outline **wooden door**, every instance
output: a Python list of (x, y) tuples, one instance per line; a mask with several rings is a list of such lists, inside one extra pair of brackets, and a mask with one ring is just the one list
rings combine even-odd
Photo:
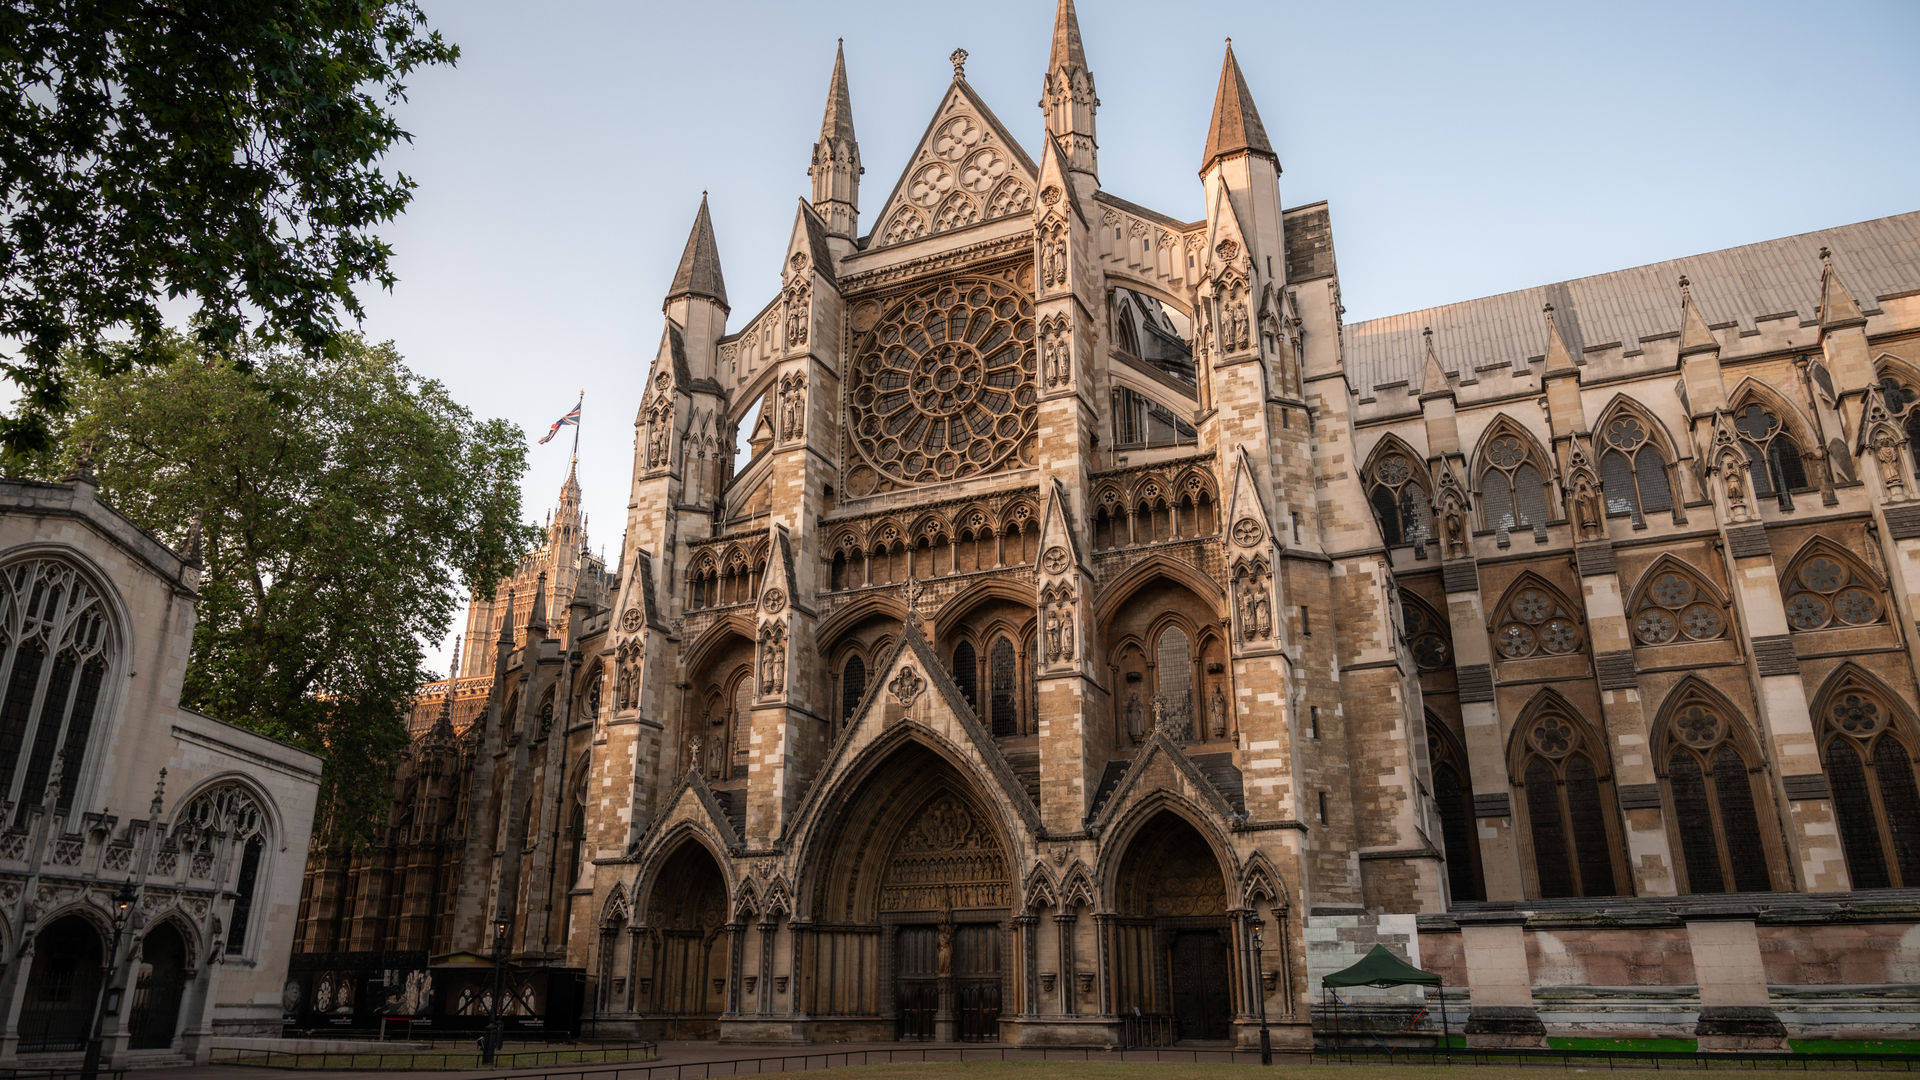
[(1230, 1020), (1229, 969), (1226, 939), (1222, 930), (1176, 931), (1170, 952), (1170, 985), (1173, 1012), (1178, 1038), (1214, 1040), (1227, 1038)]

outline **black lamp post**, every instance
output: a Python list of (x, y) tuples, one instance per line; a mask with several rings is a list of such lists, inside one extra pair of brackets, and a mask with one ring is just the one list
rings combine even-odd
[(1265, 1000), (1264, 976), (1262, 955), (1263, 947), (1263, 922), (1256, 917), (1253, 927), (1252, 937), (1255, 956), (1255, 992), (1259, 1005), (1261, 1065), (1268, 1066), (1272, 1065), (1272, 1054)]
[[(130, 883), (124, 883), (113, 898), (114, 910), (112, 940), (102, 964), (102, 979), (96, 998), (88, 1043), (81, 1070), (82, 1080), (94, 1080), (98, 1077), (103, 1048), (102, 1024), (107, 1008), (107, 1001), (120, 942), (137, 896)], [(112, 1010), (116, 1015), (119, 1011), (119, 996), (116, 992)]]
[(503, 987), (505, 940), (511, 925), (510, 919), (503, 915), (494, 921), (494, 953), (493, 990), (491, 998), (489, 1026), (482, 1050), (482, 1065), (489, 1066), (493, 1065), (495, 1054), (503, 1040), (501, 999)]

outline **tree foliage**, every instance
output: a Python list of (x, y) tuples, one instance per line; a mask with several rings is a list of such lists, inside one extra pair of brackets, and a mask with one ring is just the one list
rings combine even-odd
[(143, 527), (183, 550), (196, 515), (205, 566), (199, 617), (182, 699), (188, 706), (322, 753), (337, 829), (361, 831), (384, 811), (386, 766), (406, 740), (405, 714), (421, 681), (422, 643), (444, 639), (455, 613), (454, 584), (488, 594), (534, 538), (534, 527), (518, 520), (527, 441), (519, 428), (500, 420), (477, 421), (437, 383), (413, 376), (392, 348), (349, 337), (327, 355), (240, 340), (234, 357), (209, 356), (183, 335), (163, 338), (167, 362), (78, 380), (69, 448), (90, 446), (103, 498)]
[(428, 28), (415, 0), (0, 0), (0, 335), (15, 344), (0, 356), (0, 369), (21, 391), (13, 416), (0, 418), (0, 447), (17, 454), (46, 449), (74, 369), (109, 374), (117, 365), (165, 360), (164, 301), (179, 300), (197, 306), (196, 335), (207, 350), (226, 353), (248, 330), (315, 349), (333, 347), (342, 313), (362, 314), (353, 288), (370, 280), (391, 287), (390, 248), (370, 230), (398, 215), (410, 201), (413, 181), (380, 167), (383, 154), (408, 136), (392, 116), (410, 71), (456, 60), (457, 49)]

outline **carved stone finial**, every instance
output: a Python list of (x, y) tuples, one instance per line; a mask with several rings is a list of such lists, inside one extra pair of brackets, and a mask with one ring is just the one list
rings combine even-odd
[(1823, 263), (1830, 263), (1831, 259), (1831, 248), (1823, 245), (1819, 251), (1819, 256)]
[(956, 48), (948, 57), (954, 68), (954, 78), (959, 79), (964, 78), (964, 66), (969, 54), (964, 48)]
[(914, 623), (920, 619), (919, 603), (922, 593), (922, 588), (917, 579), (910, 572), (904, 587), (905, 596), (907, 607), (907, 620)]
[(84, 483), (97, 486), (97, 481), (93, 468), (94, 464), (93, 451), (94, 443), (90, 438), (81, 444), (74, 466), (61, 480), (65, 483)]
[(67, 757), (65, 749), (63, 748), (56, 752), (43, 794), (42, 804), (50, 813), (57, 807), (65, 777)]
[(149, 820), (156, 822), (160, 820), (162, 815), (163, 801), (167, 771), (163, 766), (159, 771), (153, 798), (150, 804), (150, 813)]

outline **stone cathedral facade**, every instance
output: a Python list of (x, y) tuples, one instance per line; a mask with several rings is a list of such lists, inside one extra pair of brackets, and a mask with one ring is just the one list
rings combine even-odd
[(543, 547), (502, 595), (475, 604), (459, 677), (426, 689), (384, 846), (312, 860), (299, 937), (311, 972), (373, 954), (477, 965), (503, 915), (514, 970), (577, 970), (600, 1029), (751, 1040), (958, 1038), (1097, 1045), (1165, 1039), (1254, 1041), (1262, 1002), (1284, 1045), (1309, 1041), (1320, 978), (1379, 942), (1444, 975), (1475, 1040), (1528, 1043), (1547, 1031), (1696, 1032), (1706, 1045), (1775, 1045), (1786, 1031), (1891, 1031), (1920, 1019), (1920, 762), (1915, 606), (1920, 594), (1920, 215), (1912, 214), (1367, 322), (1345, 325), (1328, 205), (1285, 206), (1278, 157), (1229, 45), (1190, 206), (1153, 211), (1110, 193), (1099, 170), (1095, 88), (1070, 0), (1061, 0), (1031, 142), (1002, 122), (955, 67), (919, 143), (884, 192), (867, 187), (841, 58), (783, 260), (754, 278), (769, 299), (753, 313), (732, 309), (704, 201), (677, 269), (637, 400), (631, 496), (616, 570), (589, 557), (571, 475)]

